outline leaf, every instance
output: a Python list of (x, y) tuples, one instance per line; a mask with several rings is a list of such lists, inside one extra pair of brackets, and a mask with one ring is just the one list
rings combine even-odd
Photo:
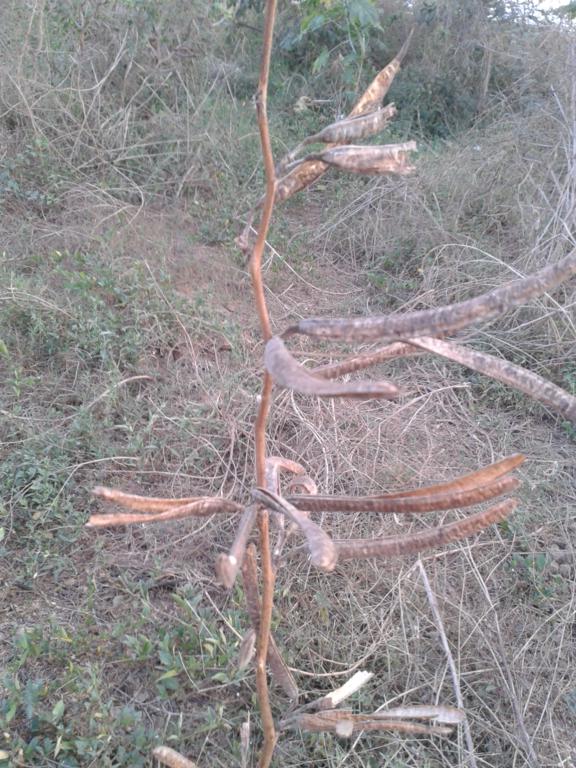
[(58, 723), (61, 719), (64, 713), (65, 709), (65, 704), (63, 699), (60, 699), (55, 705), (52, 710), (52, 723)]
[(378, 539), (361, 539), (339, 540), (335, 542), (339, 559), (363, 559), (375, 557), (394, 557), (421, 552), (426, 549), (439, 547), (451, 542), (468, 537), (494, 523), (501, 522), (515, 509), (518, 502), (514, 499), (509, 499), (462, 520), (428, 530), (403, 536), (395, 536)]
[(156, 682), (158, 682), (176, 677), (180, 674), (180, 670), (175, 669), (171, 669), (164, 673), (156, 679)]
[(365, 318), (336, 318), (332, 319), (316, 318), (301, 320), (298, 324), (287, 329), (283, 336), (299, 333), (314, 337), (342, 341), (405, 340), (416, 337), (444, 335), (461, 329), (478, 321), (488, 321), (513, 308), (520, 306), (528, 300), (548, 291), (576, 274), (576, 250), (568, 256), (558, 262), (539, 271), (528, 277), (507, 283), (503, 286), (469, 300), (433, 309), (420, 310), (399, 315), (376, 316)]
[(394, 173), (404, 175), (411, 172), (416, 168), (408, 163), (408, 153), (417, 149), (416, 142), (411, 141), (400, 144), (382, 145), (378, 146), (374, 145), (348, 145), (333, 147), (311, 157), (311, 159), (318, 160), (340, 170), (356, 173), (367, 174), (373, 174)]
[(364, 114), (370, 112), (379, 107), (384, 97), (388, 91), (396, 75), (399, 71), (403, 60), (409, 47), (414, 30), (412, 29), (409, 34), (407, 39), (398, 53), (391, 62), (378, 73), (356, 104), (350, 114), (351, 117)]
[(465, 507), (489, 500), (516, 489), (520, 483), (515, 477), (505, 477), (487, 484), (464, 490), (455, 490), (445, 493), (391, 498), (387, 496), (364, 497), (306, 496), (294, 496), (286, 499), (300, 510), (311, 511), (338, 512), (374, 512), (404, 514), (446, 510)]
[(351, 382), (345, 383), (328, 381), (313, 375), (297, 362), (289, 353), (280, 337), (274, 336), (267, 342), (265, 350), (265, 366), (276, 384), (301, 393), (320, 397), (391, 398), (398, 396), (399, 392), (398, 388), (390, 382), (385, 381), (377, 382)]
[(3, 357), (8, 358), (9, 356), (9, 351), (7, 346), (4, 341), (0, 338), (0, 357)]
[(312, 73), (316, 74), (322, 71), (326, 66), (328, 64), (330, 52), (327, 48), (324, 48), (314, 61), (312, 65)]
[(520, 391), (576, 424), (576, 398), (565, 390), (536, 374), (518, 365), (483, 352), (477, 351), (455, 343), (427, 337), (422, 337), (409, 340), (413, 345), (454, 361), (512, 387)]
[(382, 131), (395, 116), (398, 113), (394, 104), (389, 104), (384, 108), (362, 115), (342, 119), (327, 126), (316, 134), (306, 138), (301, 146), (317, 143), (326, 143), (347, 144), (376, 134)]
[(291, 521), (297, 524), (307, 540), (312, 564), (325, 571), (331, 571), (336, 567), (337, 555), (333, 541), (326, 532), (295, 507), (279, 496), (263, 489), (258, 488), (252, 491), (253, 498), (272, 510), (287, 515)]

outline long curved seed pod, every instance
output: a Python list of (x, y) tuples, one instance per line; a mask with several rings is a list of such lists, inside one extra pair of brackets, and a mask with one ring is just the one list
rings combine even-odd
[(317, 486), (313, 479), (306, 475), (304, 475), (292, 479), (289, 483), (287, 489), (289, 493), (294, 493), (294, 491), (298, 491), (298, 493), (304, 493), (308, 495), (317, 495), (318, 491)]
[(402, 718), (433, 720), (440, 723), (449, 724), (457, 724), (462, 723), (465, 719), (465, 712), (461, 709), (454, 707), (442, 705), (407, 705), (379, 711), (370, 716), (373, 719), (404, 719)]
[(100, 514), (92, 515), (86, 524), (87, 527), (106, 527), (155, 522), (164, 522), (191, 517), (204, 517), (219, 513), (232, 514), (242, 510), (242, 506), (226, 499), (208, 497), (196, 499), (194, 502), (160, 512), (154, 513), (134, 513)]
[[(256, 563), (256, 551), (254, 545), (250, 545), (247, 549), (242, 568), (243, 583), (247, 608), (253, 628), (257, 631), (259, 626), (261, 606), (258, 589)], [(267, 658), (271, 671), (276, 680), (291, 701), (297, 701), (299, 694), (297, 684), (292, 674), (283, 659), (272, 636), (270, 634)]]
[(513, 511), (517, 504), (517, 499), (508, 499), (486, 510), (477, 513), (465, 519), (432, 529), (408, 535), (388, 537), (379, 539), (371, 539), (339, 540), (335, 542), (339, 559), (363, 559), (375, 557), (394, 557), (409, 554), (414, 554), (429, 548), (439, 547), (451, 542), (468, 537), (494, 523), (502, 521)]
[[(381, 70), (358, 101), (348, 117), (353, 118), (378, 109), (392, 82), (399, 69), (409, 45), (412, 34), (412, 30), (406, 41), (397, 55), (386, 67)], [(329, 166), (321, 161), (317, 160), (306, 160), (277, 181), (275, 196), (275, 202), (283, 201), (312, 184), (324, 174)]]
[(416, 311), (398, 315), (375, 316), (366, 318), (314, 318), (301, 320), (298, 324), (287, 329), (283, 337), (296, 333), (321, 338), (342, 341), (370, 341), (379, 339), (391, 341), (416, 337), (441, 335), (458, 330), (479, 321), (488, 321), (528, 300), (544, 293), (576, 274), (576, 250), (568, 256), (556, 263), (520, 280), (513, 281), (472, 299), (438, 308)]
[(365, 113), (370, 112), (379, 107), (401, 66), (403, 60), (408, 50), (414, 30), (412, 29), (403, 45), (398, 53), (390, 63), (379, 72), (362, 95), (350, 113), (350, 117), (361, 115)]
[(173, 499), (169, 498), (149, 497), (126, 493), (119, 490), (101, 486), (97, 486), (92, 491), (93, 495), (108, 501), (133, 510), (144, 512), (152, 512), (165, 511), (170, 508), (178, 507), (195, 502), (205, 497), (195, 497), (179, 498)]
[(380, 495), (376, 497), (390, 499), (410, 497), (426, 496), (441, 493), (447, 493), (458, 490), (463, 491), (473, 489), (481, 485), (485, 485), (500, 477), (509, 473), (525, 462), (525, 456), (521, 454), (514, 454), (474, 472), (464, 475), (449, 482), (425, 487), (419, 489), (403, 491)]
[(235, 538), (228, 554), (220, 553), (217, 558), (215, 567), (217, 575), (220, 581), (227, 589), (231, 589), (234, 584), (239, 570), (243, 562), (249, 537), (257, 519), (258, 513), (255, 505), (250, 505), (244, 510), (237, 529)]
[(513, 477), (505, 477), (491, 483), (464, 491), (460, 490), (428, 496), (391, 498), (381, 497), (364, 497), (296, 496), (288, 497), (288, 501), (301, 510), (309, 511), (342, 512), (372, 512), (404, 514), (446, 510), (466, 507), (490, 500), (505, 493), (513, 491), (520, 485), (520, 481)]
[(161, 763), (169, 768), (198, 768), (197, 764), (189, 760), (172, 748), (164, 746), (160, 746), (153, 749), (152, 753), (153, 757)]
[(536, 374), (506, 360), (455, 343), (428, 337), (410, 339), (411, 344), (449, 359), (504, 383), (520, 391), (576, 424), (576, 397), (549, 381)]
[(265, 366), (276, 384), (300, 393), (322, 397), (385, 398), (389, 399), (399, 396), (399, 389), (390, 382), (385, 381), (375, 382), (334, 382), (314, 376), (296, 361), (289, 352), (280, 337), (274, 336), (266, 343), (264, 360)]
[(333, 541), (323, 529), (311, 520), (302, 512), (282, 498), (263, 489), (259, 488), (252, 491), (253, 498), (272, 510), (284, 514), (293, 522), (297, 524), (306, 538), (312, 564), (325, 571), (333, 571), (337, 561), (337, 553)]
[(335, 144), (345, 144), (363, 139), (381, 132), (396, 115), (397, 110), (394, 104), (390, 104), (385, 107), (365, 114), (345, 118), (329, 125), (317, 133), (308, 137), (302, 142), (301, 146), (317, 143)]
[(265, 463), (265, 479), (267, 489), (274, 493), (280, 494), (279, 475), (283, 470), (297, 476), (301, 476), (305, 474), (305, 468), (299, 463), (280, 456), (271, 456), (266, 458)]
[(402, 342), (395, 342), (373, 351), (373, 352), (352, 356), (339, 362), (325, 365), (314, 368), (311, 372), (313, 375), (331, 379), (344, 375), (358, 371), (383, 362), (401, 357), (419, 355), (423, 353), (410, 344)]
[(331, 148), (309, 157), (313, 160), (318, 160), (340, 170), (356, 173), (367, 174), (373, 174), (394, 173), (404, 175), (412, 172), (416, 168), (409, 164), (408, 153), (417, 150), (416, 142), (411, 141), (400, 144), (382, 145), (344, 145)]
[(395, 720), (378, 717), (379, 713), (371, 715), (355, 714), (348, 710), (326, 710), (315, 713), (304, 713), (296, 714), (286, 721), (286, 726), (310, 732), (331, 732), (342, 737), (349, 737), (362, 731), (394, 731), (417, 734), (442, 735), (449, 735), (452, 731), (452, 727), (419, 724), (408, 722), (404, 720)]
[[(302, 475), (305, 471), (304, 467), (298, 463), (280, 456), (272, 456), (265, 459), (265, 483), (267, 490), (280, 496), (280, 471), (284, 470), (296, 475)], [(277, 512), (272, 512), (273, 516), (278, 532), (277, 538), (273, 551), (273, 570), (276, 571), (281, 554), (287, 537), (285, 516)]]

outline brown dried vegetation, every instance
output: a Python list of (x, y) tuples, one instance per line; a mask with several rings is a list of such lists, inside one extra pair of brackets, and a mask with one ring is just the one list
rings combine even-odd
[[(399, 356), (432, 352), (514, 387), (576, 423), (576, 399), (564, 390), (519, 366), (441, 338), (480, 321), (489, 321), (537, 296), (542, 295), (576, 274), (575, 252), (527, 277), (517, 280), (472, 299), (444, 307), (383, 316), (303, 320), (274, 336), (263, 288), (261, 262), (274, 206), (309, 186), (332, 167), (353, 173), (406, 174), (413, 170), (407, 155), (416, 149), (414, 142), (385, 146), (356, 146), (348, 143), (378, 133), (395, 114), (394, 106), (382, 107), (382, 102), (406, 54), (409, 38), (395, 59), (379, 73), (347, 117), (306, 139), (275, 166), (272, 156), (266, 110), (269, 67), (276, 1), (267, 0), (264, 45), (257, 102), (258, 118), (266, 175), (266, 193), (259, 206), (260, 217), (255, 244), (249, 245), (246, 229), (241, 244), (249, 251), (255, 305), (266, 344), (260, 406), (255, 428), (256, 476), (251, 500), (237, 501), (213, 497), (166, 499), (139, 497), (99, 487), (93, 493), (132, 512), (91, 516), (89, 526), (107, 526), (172, 520), (216, 513), (236, 514), (240, 519), (236, 536), (229, 552), (218, 557), (216, 569), (220, 581), (230, 590), (240, 569), (251, 626), (242, 643), (240, 665), (247, 666), (254, 655), (263, 733), (259, 767), (269, 766), (280, 730), (295, 728), (312, 732), (328, 731), (343, 737), (374, 730), (448, 736), (454, 725), (466, 722), (461, 708), (415, 706), (363, 715), (336, 708), (325, 696), (314, 713), (309, 705), (289, 711), (281, 722), (275, 723), (269, 699), (267, 668), (292, 703), (298, 701), (298, 685), (276, 646), (270, 631), (274, 582), (286, 538), (295, 528), (304, 536), (311, 565), (330, 573), (340, 561), (402, 556), (463, 539), (507, 518), (518, 504), (512, 497), (464, 518), (411, 534), (384, 538), (336, 539), (308, 515), (314, 512), (420, 513), (461, 508), (485, 502), (516, 490), (520, 482), (509, 474), (525, 460), (516, 454), (451, 482), (384, 495), (358, 497), (317, 495), (304, 467), (285, 458), (267, 456), (267, 425), (273, 405), (273, 385), (316, 398), (397, 398), (401, 389), (390, 382), (334, 382), (335, 378)], [(282, 341), (296, 334), (349, 343), (381, 340), (394, 343), (382, 349), (310, 370), (299, 364)], [(259, 528), (262, 595), (258, 586), (255, 545), (249, 543), (256, 522)], [(154, 755), (168, 765), (191, 765), (167, 748), (160, 748)], [(297, 159), (300, 149), (316, 142), (330, 145), (325, 150)], [(280, 481), (281, 469), (295, 476), (284, 495)], [(270, 521), (276, 529), (277, 541), (272, 550), (269, 532)], [(441, 724), (421, 724), (412, 720), (431, 720)], [(302, 487), (307, 494), (293, 492)]]

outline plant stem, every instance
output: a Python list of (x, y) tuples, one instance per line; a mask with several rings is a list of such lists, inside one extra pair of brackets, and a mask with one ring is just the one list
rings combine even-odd
[[(264, 340), (268, 340), (272, 335), (261, 272), (261, 264), (275, 199), (276, 181), (267, 114), (267, 95), (276, 6), (276, 0), (266, 0), (263, 46), (257, 100), (257, 115), (265, 172), (266, 183), (265, 198), (257, 235), (249, 265), (256, 306)], [(277, 738), (270, 703), (266, 667), (273, 602), (274, 579), (269, 538), (269, 512), (265, 509), (259, 509), (259, 532), (262, 574), (262, 604), (257, 644), (256, 669), (257, 695), (261, 714), (264, 740), (259, 759), (259, 768), (269, 768)], [(266, 425), (271, 404), (272, 379), (266, 371), (263, 377), (261, 401), (255, 427), (256, 478), (258, 486), (265, 485)]]
[(267, 113), (267, 98), (269, 73), (276, 5), (276, 0), (267, 0), (266, 4), (263, 48), (259, 81), (256, 100), (258, 124), (260, 135), (266, 182), (265, 197), (256, 241), (252, 253), (249, 266), (255, 297), (257, 310), (265, 342), (272, 336), (268, 310), (266, 304), (261, 271), (261, 263), (274, 204), (276, 181), (274, 162), (271, 146)]

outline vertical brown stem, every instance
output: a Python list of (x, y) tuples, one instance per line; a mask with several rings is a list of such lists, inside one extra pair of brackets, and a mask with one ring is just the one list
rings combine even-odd
[(265, 342), (272, 336), (268, 311), (267, 309), (261, 272), (261, 263), (274, 204), (276, 181), (275, 170), (270, 138), (267, 114), (267, 102), (269, 71), (276, 6), (276, 0), (267, 0), (266, 7), (263, 47), (257, 99), (257, 113), (266, 181), (265, 197), (257, 237), (250, 260), (250, 271), (256, 303), (257, 310)]
[[(250, 271), (257, 310), (264, 340), (268, 340), (272, 336), (261, 271), (261, 263), (274, 204), (276, 181), (267, 114), (267, 94), (276, 7), (276, 0), (266, 0), (263, 48), (257, 99), (257, 112), (266, 181), (265, 197), (257, 237), (250, 260)], [(262, 508), (259, 513), (259, 534), (262, 563), (262, 604), (257, 644), (256, 673), (257, 694), (261, 713), (264, 741), (259, 760), (259, 768), (269, 768), (277, 737), (270, 705), (266, 667), (273, 602), (274, 579), (269, 540), (269, 512)], [(271, 403), (272, 380), (269, 374), (264, 372), (261, 400), (255, 427), (256, 477), (258, 486), (265, 485), (266, 425)]]

